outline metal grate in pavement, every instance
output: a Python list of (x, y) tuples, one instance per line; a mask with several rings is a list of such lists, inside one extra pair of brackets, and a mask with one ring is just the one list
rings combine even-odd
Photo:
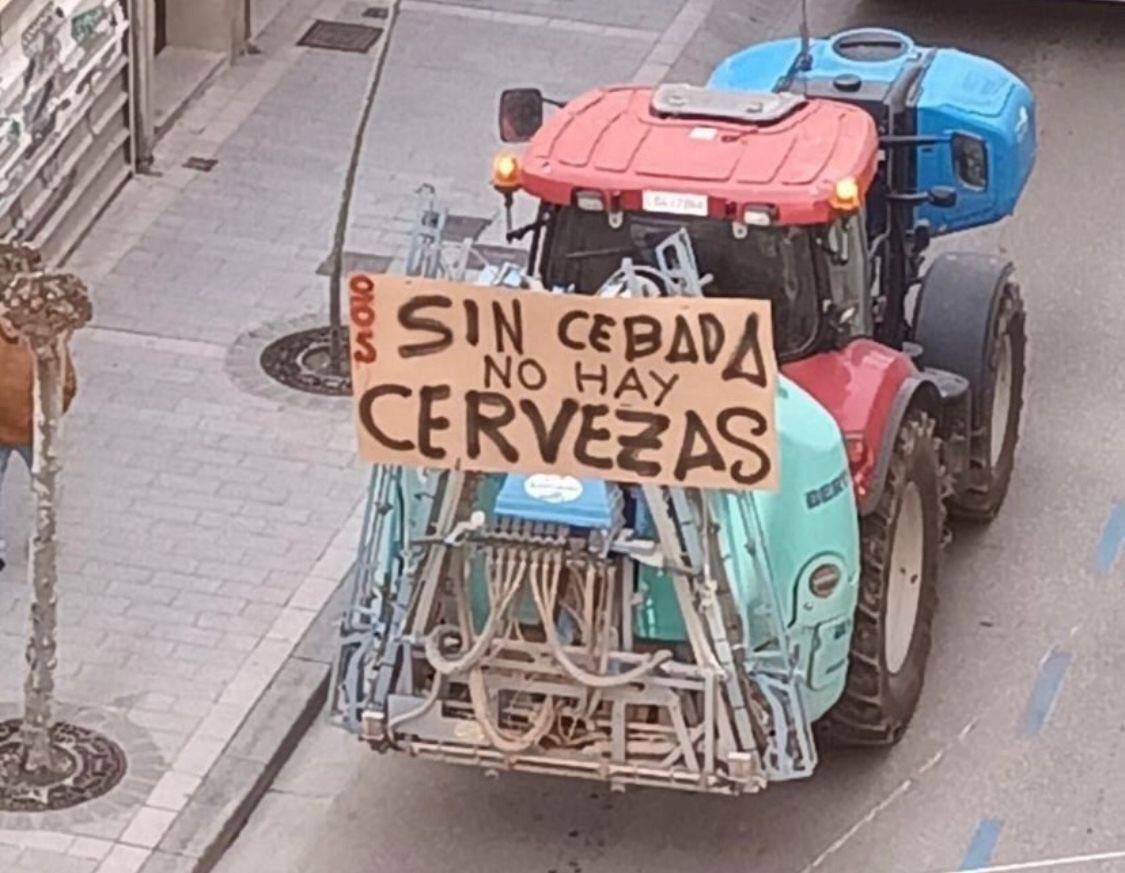
[(333, 366), (331, 337), (332, 327), (325, 326), (302, 331), (282, 337), (269, 344), (260, 354), (259, 365), (268, 376), (285, 386), (307, 393), (334, 396), (348, 396), (351, 392), (351, 381), (348, 363), (348, 331), (346, 326), (341, 327), (340, 345), (341, 353), (337, 368)]
[(460, 242), (467, 238), (477, 240), (483, 231), (492, 223), (491, 219), (477, 216), (458, 214), (448, 214), (443, 230), (442, 237), (444, 241)]
[(362, 14), (363, 17), (378, 19), (386, 19), (389, 15), (389, 10), (385, 7), (377, 7), (373, 6), (365, 9)]
[(212, 158), (206, 158), (195, 156), (191, 156), (185, 160), (183, 167), (203, 172), (210, 172), (217, 164), (219, 160)]
[(106, 794), (122, 780), (128, 767), (125, 754), (118, 744), (93, 730), (63, 722), (56, 722), (50, 728), (50, 746), (55, 766), (54, 772), (27, 774), (21, 769), (24, 751), (20, 719), (0, 721), (0, 772), (4, 775), (0, 787), (0, 812), (40, 812), (60, 810), (79, 805)]
[(321, 20), (317, 20), (301, 38), (297, 43), (298, 46), (359, 53), (366, 53), (376, 44), (383, 33), (383, 29), (366, 25)]
[[(361, 272), (372, 274), (386, 273), (393, 259), (387, 256), (358, 252), (344, 251), (343, 256), (343, 265), (342, 274), (346, 276), (351, 273)], [(326, 259), (320, 264), (316, 272), (322, 276), (330, 276), (332, 272), (333, 256), (331, 252)]]
[(490, 265), (499, 266), (506, 262), (514, 263), (522, 265), (526, 262), (529, 253), (523, 249), (487, 244), (478, 244), (473, 247)]

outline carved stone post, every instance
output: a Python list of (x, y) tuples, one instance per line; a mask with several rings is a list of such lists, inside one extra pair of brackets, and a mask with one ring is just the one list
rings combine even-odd
[(0, 316), (27, 341), (34, 356), (32, 489), (34, 494), (35, 520), (29, 574), (32, 589), (31, 634), (26, 654), (29, 670), (25, 686), (25, 710), (20, 732), (23, 747), (22, 776), (48, 781), (63, 765), (51, 748), (51, 724), (56, 658), (56, 528), (58, 459), (55, 441), (62, 412), (66, 343), (71, 333), (88, 322), (91, 316), (91, 304), (84, 284), (76, 276), (39, 272), (39, 254), (22, 247), (1, 246), (0, 251)]

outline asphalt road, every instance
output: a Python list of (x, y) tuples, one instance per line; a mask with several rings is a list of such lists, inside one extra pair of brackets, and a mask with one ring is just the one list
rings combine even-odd
[(877, 873), (956, 870), (1002, 864), (1005, 870), (1125, 871), (1125, 705), (1120, 677), (1125, 659), (1125, 551), (1114, 564), (1117, 539), (1125, 537), (1125, 354), (1125, 254), (1120, 227), (1125, 188), (1125, 8), (1111, 4), (1051, 2), (846, 2), (812, 3), (818, 33), (857, 23), (897, 25), (927, 44), (952, 44), (998, 58), (1030, 82), (1039, 100), (1040, 158), (1036, 173), (1014, 220), (954, 242), (966, 249), (998, 248), (1017, 260), (1029, 312), (1031, 368), (1018, 466), (1004, 513), (984, 531), (959, 529), (944, 562), (940, 608), (922, 705), (906, 738), (888, 753), (826, 753), (814, 778), (735, 800), (646, 791), (615, 795), (585, 783), (507, 775), (490, 782), (477, 772), (373, 754), (327, 724), (314, 727), (219, 868), (222, 873), (475, 870), (573, 873), (682, 870)]

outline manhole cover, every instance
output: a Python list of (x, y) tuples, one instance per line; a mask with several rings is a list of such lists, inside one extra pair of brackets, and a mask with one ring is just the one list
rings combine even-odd
[(331, 327), (325, 326), (302, 331), (284, 336), (266, 346), (259, 359), (262, 370), (273, 379), (288, 387), (308, 393), (337, 396), (346, 396), (351, 394), (351, 384), (349, 368), (347, 362), (348, 338), (346, 329), (341, 329), (343, 372), (334, 372), (331, 366)]
[(364, 25), (321, 20), (317, 20), (301, 38), (296, 45), (316, 48), (359, 53), (367, 53), (377, 42), (384, 31), (380, 28)]
[(127, 769), (125, 753), (116, 743), (93, 731), (63, 722), (56, 723), (51, 729), (52, 745), (58, 758), (58, 767), (49, 777), (24, 779), (17, 775), (22, 744), (19, 737), (20, 719), (0, 721), (0, 812), (41, 812), (65, 809), (87, 802), (107, 793), (123, 779)]

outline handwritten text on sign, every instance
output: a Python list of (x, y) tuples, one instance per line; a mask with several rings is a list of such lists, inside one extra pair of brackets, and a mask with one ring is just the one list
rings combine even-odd
[(776, 373), (768, 302), (748, 299), (611, 299), (483, 287), (445, 281), (357, 274), (349, 280), (353, 376), (361, 457), (370, 462), (495, 472), (549, 472), (630, 482), (653, 482), (694, 487), (772, 489), (777, 487), (777, 444), (774, 416)]

